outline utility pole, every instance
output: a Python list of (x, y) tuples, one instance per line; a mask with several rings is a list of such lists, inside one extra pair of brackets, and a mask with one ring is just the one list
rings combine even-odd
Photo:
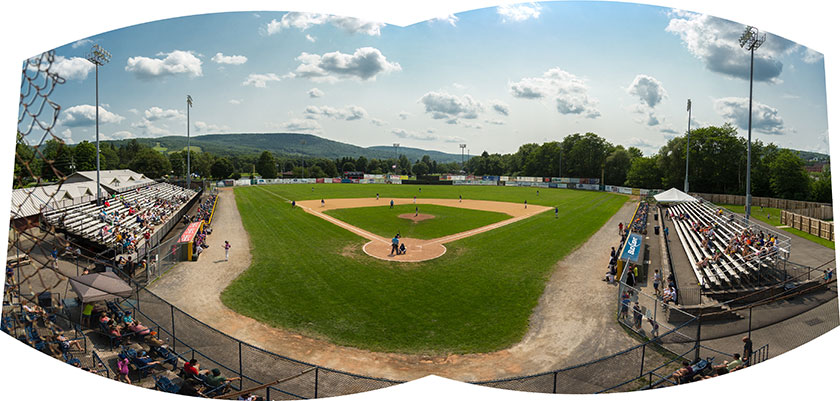
[(750, 83), (748, 129), (748, 143), (746, 181), (746, 192), (745, 215), (747, 223), (749, 224), (751, 209), (751, 183), (750, 179), (751, 169), (751, 132), (753, 93), (753, 80), (754, 52), (766, 41), (766, 35), (758, 36), (758, 31), (755, 27), (747, 26), (739, 42), (741, 47), (750, 51)]
[(686, 150), (686, 173), (684, 187), (684, 192), (687, 194), (689, 191), (689, 159), (690, 149), (689, 145), (690, 141), (690, 134), (691, 112), (691, 105), (692, 107), (691, 99), (688, 99), (687, 103), (688, 119), (688, 124)]
[(187, 153), (187, 169), (186, 186), (188, 190), (190, 187), (191, 180), (190, 157), (191, 150), (190, 143), (190, 108), (192, 107), (193, 101), (190, 95), (187, 95), (187, 136), (188, 140)]
[(95, 121), (96, 143), (96, 165), (97, 191), (96, 204), (101, 206), (100, 166), (100, 150), (99, 127), (99, 107), (98, 80), (98, 71), (99, 67), (109, 62), (111, 58), (111, 54), (97, 44), (94, 44), (86, 59), (95, 65)]

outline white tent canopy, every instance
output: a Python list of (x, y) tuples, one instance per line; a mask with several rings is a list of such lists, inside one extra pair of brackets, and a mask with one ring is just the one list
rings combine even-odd
[(658, 194), (654, 196), (657, 202), (664, 203), (670, 203), (692, 201), (696, 201), (697, 199), (675, 188), (672, 188), (668, 190)]
[(118, 298), (130, 296), (132, 292), (132, 288), (121, 279), (114, 272), (107, 272), (103, 273), (90, 274), (69, 278), (71, 287), (83, 303), (112, 300)]

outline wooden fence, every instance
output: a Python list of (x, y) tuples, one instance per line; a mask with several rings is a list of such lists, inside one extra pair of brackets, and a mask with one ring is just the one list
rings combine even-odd
[[(780, 209), (812, 218), (822, 220), (833, 220), (833, 208), (832, 204), (763, 197), (752, 197), (752, 207), (770, 207)], [(744, 195), (717, 194), (697, 193), (691, 193), (691, 196), (700, 197), (712, 203), (717, 204), (745, 205), (746, 201)]]
[(827, 240), (834, 241), (834, 226), (833, 222), (829, 222), (782, 210), (781, 213), (781, 224), (786, 225), (811, 234)]

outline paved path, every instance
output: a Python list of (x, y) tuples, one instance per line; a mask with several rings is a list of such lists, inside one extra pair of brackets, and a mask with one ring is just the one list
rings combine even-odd
[[(208, 239), (210, 247), (197, 262), (182, 263), (151, 286), (150, 290), (204, 322), (236, 338), (262, 348), (306, 362), (359, 374), (403, 380), (411, 380), (431, 374), (465, 381), (490, 379), (532, 374), (574, 365), (623, 350), (636, 343), (614, 323), (615, 287), (600, 281), (608, 264), (610, 246), (617, 243), (616, 227), (619, 221), (628, 222), (633, 212), (635, 203), (626, 203), (591, 239), (558, 263), (531, 317), (528, 331), (520, 342), (505, 350), (482, 354), (432, 356), (375, 352), (340, 346), (267, 325), (234, 312), (221, 303), (219, 295), (227, 285), (250, 265), (249, 239), (240, 219), (232, 190), (221, 190), (213, 234)], [(232, 244), (230, 262), (224, 262), (222, 243), (228, 239)]]

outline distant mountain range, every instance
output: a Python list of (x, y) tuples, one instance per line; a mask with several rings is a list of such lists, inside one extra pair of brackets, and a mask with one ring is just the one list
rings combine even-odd
[[(196, 136), (191, 137), (190, 145), (198, 147), (202, 151), (224, 156), (247, 155), (257, 155), (267, 150), (281, 157), (309, 157), (334, 159), (344, 157), (356, 158), (363, 156), (369, 159), (384, 159), (396, 157), (393, 146), (384, 146), (362, 147), (335, 141), (308, 134), (280, 133), (269, 133), (261, 134), (243, 133), (241, 134), (216, 134)], [(168, 136), (156, 138), (135, 138), (140, 143), (167, 153), (186, 149), (188, 139), (184, 136)], [(425, 155), (440, 163), (461, 162), (461, 155), (401, 146), (398, 152), (412, 161), (420, 159)], [(120, 147), (131, 139), (109, 141)]]
[[(226, 156), (258, 155), (266, 150), (270, 151), (281, 157), (306, 157), (334, 159), (344, 157), (356, 158), (363, 156), (369, 159), (384, 159), (396, 157), (393, 146), (382, 146), (362, 147), (335, 141), (309, 134), (281, 133), (244, 133), (240, 134), (214, 134), (191, 137), (191, 145), (210, 153)], [(150, 147), (154, 147), (163, 152), (175, 152), (186, 148), (188, 139), (184, 136), (168, 136), (156, 138), (135, 138), (138, 142)], [(412, 162), (421, 158), (425, 155), (440, 163), (461, 162), (461, 155), (401, 146), (398, 151)], [(808, 164), (830, 162), (830, 155), (793, 149)], [(131, 139), (107, 141), (120, 147)], [(464, 155), (464, 160), (470, 158)]]

